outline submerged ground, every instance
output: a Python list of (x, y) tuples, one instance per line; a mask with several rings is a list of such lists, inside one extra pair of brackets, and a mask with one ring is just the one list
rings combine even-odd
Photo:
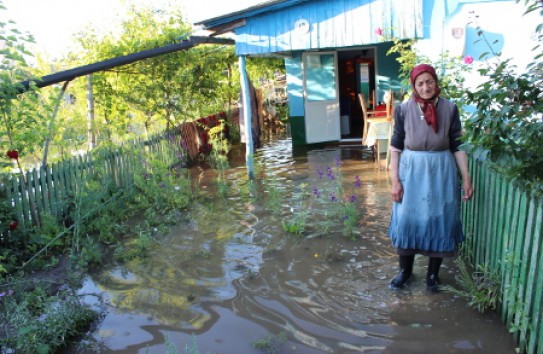
[[(267, 181), (258, 191), (247, 187), (244, 151), (234, 151), (230, 169), (225, 172), (231, 188), (226, 197), (217, 196), (215, 183), (216, 171), (201, 165), (193, 168), (191, 173), (205, 197), (169, 233), (157, 239), (148, 258), (121, 265), (110, 264), (87, 278), (80, 294), (99, 293), (106, 299), (105, 317), (95, 332), (73, 352), (88, 353), (263, 353), (515, 353), (515, 344), (495, 312), (481, 314), (467, 306), (467, 301), (448, 292), (432, 294), (425, 291), (426, 257), (416, 258), (414, 281), (407, 291), (392, 291), (387, 288), (388, 281), (397, 271), (396, 257), (386, 235), (390, 212), (388, 174), (374, 168), (373, 159), (359, 146), (335, 146), (319, 149), (293, 149), (289, 138), (268, 143), (255, 156), (258, 177)], [(307, 191), (315, 199), (314, 190), (322, 191), (321, 200), (332, 197), (324, 186), (323, 172), (328, 167), (339, 168), (347, 194), (353, 195), (360, 215), (353, 235), (345, 234), (341, 220), (328, 220), (330, 204), (315, 201), (306, 204), (300, 196)], [(303, 236), (285, 233), (282, 224), (305, 212), (309, 214)], [(454, 285), (456, 271), (452, 262), (446, 260), (440, 276), (443, 282)], [(269, 200), (280, 192), (279, 205), (271, 206)], [(92, 304), (97, 297), (89, 294), (87, 301)]]

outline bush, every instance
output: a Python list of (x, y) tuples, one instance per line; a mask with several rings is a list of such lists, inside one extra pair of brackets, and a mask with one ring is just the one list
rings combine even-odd
[[(538, 142), (543, 141), (543, 64), (542, 60), (543, 23), (536, 28), (536, 45), (532, 50), (535, 56), (524, 72), (519, 71), (510, 59), (501, 60), (500, 53), (495, 52), (482, 30), (478, 27), (478, 33), (482, 40), (489, 48), (490, 52), (482, 55), (480, 59), (491, 53), (498, 59), (493, 63), (489, 63), (486, 68), (479, 69), (479, 73), (486, 79), (475, 91), (466, 93), (466, 103), (476, 107), (475, 111), (470, 115), (465, 124), (466, 130), (465, 147), (477, 158), (483, 158), (495, 169), (515, 184), (538, 195), (543, 194), (543, 145)], [(537, 11), (543, 15), (543, 6), (536, 1), (525, 1), (527, 8), (526, 13)]]

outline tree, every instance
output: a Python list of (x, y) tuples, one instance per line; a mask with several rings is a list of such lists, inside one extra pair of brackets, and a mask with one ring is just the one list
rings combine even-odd
[[(215, 113), (225, 109), (224, 104), (233, 94), (233, 77), (228, 75), (235, 60), (233, 49), (207, 45), (147, 59), (106, 72), (96, 73), (93, 77), (97, 116), (101, 117), (102, 121), (98, 128), (109, 139), (118, 139), (156, 132), (173, 127), (185, 120), (191, 120), (203, 115)], [(181, 12), (174, 10), (168, 13), (150, 8), (132, 9), (128, 17), (120, 26), (119, 35), (110, 34), (100, 38), (92, 30), (79, 34), (78, 40), (86, 54), (82, 59), (87, 62), (95, 62), (136, 52), (179, 42), (190, 35), (191, 26), (185, 23)]]
[[(33, 55), (27, 48), (29, 44), (34, 42), (32, 35), (18, 31), (13, 21), (4, 22), (0, 20), (0, 41), (2, 45), (0, 49), (0, 141), (1, 147), (0, 152), (4, 157), (7, 151), (17, 151), (19, 157), (17, 160), (22, 174), (22, 167), (21, 162), (26, 155), (26, 161), (31, 160), (31, 155), (37, 152), (43, 143), (46, 130), (47, 117), (51, 110), (47, 99), (39, 95), (35, 87), (31, 87), (30, 91), (24, 95), (20, 95), (21, 82), (33, 78), (32, 71), (26, 60)], [(0, 0), (0, 11), (6, 10)], [(12, 165), (3, 163), (4, 168)]]

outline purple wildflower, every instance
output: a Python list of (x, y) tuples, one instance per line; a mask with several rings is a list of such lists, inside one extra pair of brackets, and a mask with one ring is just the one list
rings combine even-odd
[(331, 193), (330, 198), (332, 202), (336, 202), (337, 201), (337, 197), (336, 197), (335, 193)]
[(0, 293), (0, 297), (9, 296), (13, 294), (15, 292), (11, 289), (7, 290), (6, 292), (2, 292)]
[(335, 180), (335, 176), (333, 171), (331, 167), (327, 167), (327, 178), (332, 181), (333, 180)]
[(342, 162), (340, 158), (336, 158), (335, 163), (336, 167), (340, 167), (342, 164)]
[(361, 188), (361, 181), (359, 177), (360, 176), (356, 176), (355, 178), (354, 187), (357, 188)]
[(354, 194), (350, 196), (350, 202), (353, 203), (355, 202), (357, 198), (356, 197)]
[(319, 198), (321, 194), (321, 193), (316, 187), (313, 189), (313, 193), (315, 197)]
[(324, 174), (321, 168), (319, 166), (317, 169), (317, 174), (319, 175), (319, 179), (320, 179), (322, 178)]

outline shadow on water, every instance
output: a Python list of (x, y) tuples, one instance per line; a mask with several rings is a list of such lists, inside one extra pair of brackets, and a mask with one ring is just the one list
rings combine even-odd
[[(495, 313), (480, 314), (467, 306), (466, 301), (449, 293), (428, 294), (423, 285), (426, 258), (417, 258), (415, 266), (416, 279), (406, 291), (393, 292), (387, 288), (388, 281), (397, 271), (396, 258), (386, 234), (390, 214), (388, 174), (375, 170), (373, 161), (357, 146), (293, 150), (289, 139), (271, 142), (255, 154), (258, 177), (274, 181), (273, 187), (284, 192), (275, 213), (266, 203), (271, 191), (252, 186), (247, 179), (243, 151), (235, 151), (227, 175), (231, 188), (240, 193), (229, 193), (227, 197), (217, 197), (214, 171), (204, 166), (194, 167), (191, 172), (203, 195), (205, 201), (193, 206), (188, 217), (155, 242), (148, 258), (105, 268), (88, 278), (79, 293), (101, 293), (109, 306), (102, 323), (92, 336), (91, 348), (79, 352), (154, 353), (487, 353), (514, 353), (514, 342)], [(344, 183), (348, 184), (358, 176), (362, 184), (355, 190), (360, 217), (354, 238), (347, 237), (337, 227), (328, 229), (308, 224), (306, 237), (286, 235), (281, 223), (295, 207), (297, 197), (285, 193), (315, 186), (320, 180), (318, 170), (335, 164), (339, 159)], [(454, 267), (445, 261), (442, 278), (445, 283), (454, 284)], [(326, 213), (317, 206), (315, 212)]]

